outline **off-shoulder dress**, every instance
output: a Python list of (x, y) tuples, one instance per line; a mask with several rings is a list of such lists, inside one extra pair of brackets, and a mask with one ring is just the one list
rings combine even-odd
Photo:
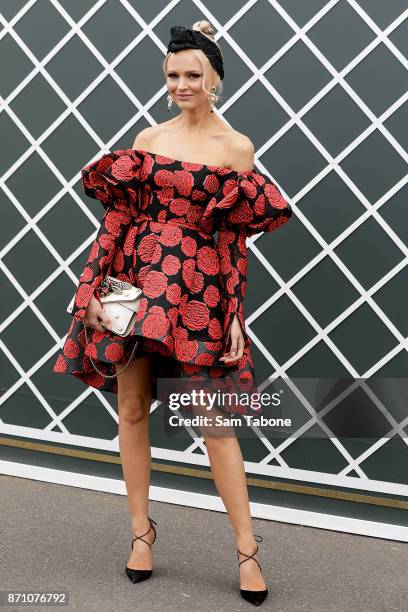
[[(58, 354), (52, 370), (56, 373), (73, 375), (90, 386), (114, 393), (118, 392), (117, 378), (104, 378), (93, 367), (90, 356), (104, 375), (116, 374), (115, 363), (126, 363), (137, 341), (134, 359), (146, 353), (153, 354), (154, 399), (158, 398), (157, 381), (159, 377), (179, 379), (181, 388), (183, 382), (210, 383), (216, 389), (233, 389), (253, 393), (257, 387), (250, 347), (251, 341), (246, 331), (244, 309), (247, 273), (247, 254), (246, 237), (262, 232), (273, 232), (292, 217), (292, 209), (275, 184), (264, 174), (255, 170), (247, 172), (173, 159), (141, 149), (119, 149), (103, 155), (82, 169), (82, 183), (85, 194), (100, 201), (106, 210), (77, 286), (71, 323), (62, 349)], [(82, 321), (91, 297), (107, 273), (142, 288), (143, 295), (135, 323), (129, 335), (121, 337), (107, 330), (100, 332), (87, 327), (89, 343), (86, 343)], [(230, 327), (236, 313), (245, 338), (244, 354), (233, 366), (218, 360), (228, 347)], [(249, 408), (238, 403), (229, 405), (228, 412), (246, 414)]]

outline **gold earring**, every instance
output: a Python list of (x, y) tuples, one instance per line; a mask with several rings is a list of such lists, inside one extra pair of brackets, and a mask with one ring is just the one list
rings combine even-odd
[(168, 94), (167, 97), (167, 110), (170, 111), (171, 105), (172, 107), (173, 100), (170, 94)]
[[(214, 103), (217, 99), (217, 97), (215, 93), (210, 93), (210, 95), (208, 97), (210, 108), (210, 112), (213, 113), (214, 111)], [(212, 87), (212, 92), (214, 92), (216, 88), (217, 87)]]

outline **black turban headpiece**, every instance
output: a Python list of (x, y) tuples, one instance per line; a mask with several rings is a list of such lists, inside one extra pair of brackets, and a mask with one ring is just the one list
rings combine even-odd
[(171, 35), (171, 39), (168, 45), (167, 52), (176, 52), (180, 50), (192, 48), (201, 49), (208, 58), (211, 64), (220, 76), (221, 80), (224, 78), (223, 59), (218, 45), (208, 37), (199, 31), (184, 27), (185, 26), (173, 26), (170, 31)]

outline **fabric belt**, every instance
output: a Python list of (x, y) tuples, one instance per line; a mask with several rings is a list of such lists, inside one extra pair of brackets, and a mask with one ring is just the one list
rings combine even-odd
[(178, 219), (171, 219), (164, 221), (158, 220), (144, 213), (140, 213), (136, 218), (135, 216), (134, 221), (144, 221), (146, 220), (151, 221), (165, 225), (175, 225), (180, 227), (198, 231), (205, 234), (213, 238), (213, 234), (205, 231), (196, 225), (191, 223), (185, 222), (181, 223), (176, 220)]

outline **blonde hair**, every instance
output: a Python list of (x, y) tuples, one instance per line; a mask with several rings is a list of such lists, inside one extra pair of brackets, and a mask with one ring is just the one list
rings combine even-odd
[[(217, 102), (223, 97), (219, 95), (223, 90), (223, 85), (218, 73), (213, 67), (208, 58), (201, 49), (196, 49), (192, 48), (187, 50), (195, 54), (195, 55), (200, 62), (203, 70), (203, 89), (209, 96), (212, 92), (206, 88), (206, 77), (212, 73), (220, 79), (216, 86), (215, 101)], [(199, 31), (213, 41), (219, 48), (221, 50), (214, 38), (215, 30), (209, 21), (205, 20), (200, 20), (193, 24), (192, 29)], [(163, 61), (162, 66), (163, 72), (166, 78), (167, 65), (168, 59), (172, 52), (168, 52)]]

